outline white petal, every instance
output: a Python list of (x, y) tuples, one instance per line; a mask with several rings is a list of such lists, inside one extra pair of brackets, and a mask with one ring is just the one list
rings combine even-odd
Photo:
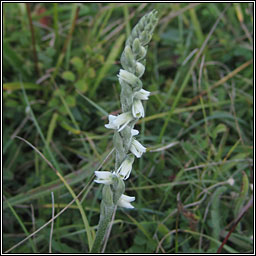
[[(108, 116), (109, 120), (109, 124), (106, 124), (105, 127), (109, 129), (119, 129), (119, 132), (120, 131), (125, 128), (125, 127), (133, 118), (130, 112), (126, 112), (117, 116), (111, 115)], [(120, 130), (119, 128), (121, 126)]]
[(139, 91), (135, 93), (134, 97), (137, 99), (142, 100), (148, 100), (149, 95), (150, 97), (150, 92), (143, 89), (139, 90)]
[(142, 156), (142, 152), (139, 152), (133, 144), (132, 144), (130, 148), (130, 151), (138, 158), (140, 158)]
[(135, 197), (133, 197), (122, 194), (121, 197), (121, 199), (129, 202), (135, 201)]
[(124, 201), (118, 201), (118, 206), (131, 209), (135, 207), (133, 206), (128, 202)]
[(94, 182), (108, 185), (112, 184), (112, 181), (110, 180), (96, 180), (95, 178)]
[(134, 161), (134, 156), (131, 154), (129, 154), (127, 158), (123, 161), (119, 168), (118, 167), (117, 174), (118, 172), (120, 176), (125, 180), (129, 178), (132, 168), (132, 165)]
[(111, 115), (108, 116), (109, 122), (109, 124), (106, 124), (105, 127), (109, 129), (117, 129), (118, 128), (114, 123), (114, 122), (117, 118), (117, 116)]
[(118, 126), (119, 126), (127, 121), (127, 113), (123, 113), (119, 115), (118, 115), (116, 119), (112, 121), (114, 122), (112, 123), (114, 123)]
[(132, 206), (130, 202), (134, 201), (135, 199), (135, 197), (125, 196), (127, 195), (122, 194), (118, 202), (118, 205), (122, 207), (129, 208), (134, 208), (134, 206)]
[(139, 131), (135, 129), (132, 129), (131, 132), (132, 136), (135, 136), (139, 134)]
[(113, 122), (113, 124), (117, 126), (118, 127), (119, 127), (124, 124), (128, 122), (129, 123), (133, 118), (130, 112), (127, 112), (123, 113), (117, 116), (117, 117)]
[(145, 147), (138, 141), (134, 139), (133, 139), (132, 143), (138, 150), (144, 152), (142, 153), (146, 152), (146, 147)]
[(113, 174), (111, 172), (103, 171), (95, 171), (96, 179), (93, 181), (97, 183), (108, 184), (112, 184), (113, 182), (112, 178)]
[(145, 113), (144, 114), (144, 110), (141, 100), (135, 99), (134, 100), (132, 107), (132, 113), (134, 118), (137, 118), (144, 117)]
[(118, 116), (110, 115), (108, 116), (109, 122), (113, 122), (117, 117)]
[(105, 127), (108, 129), (117, 129), (117, 127), (112, 124), (105, 124)]
[(124, 161), (117, 170), (116, 174), (117, 173), (118, 173), (123, 176), (125, 176), (124, 173), (125, 173), (130, 170), (129, 169), (129, 168), (126, 162)]
[(124, 177), (124, 180), (128, 179), (132, 169), (132, 165), (127, 165), (123, 167), (122, 167), (119, 173), (120, 175), (120, 176)]
[(135, 139), (132, 139), (131, 148), (130, 146), (130, 151), (138, 158), (140, 158), (145, 151), (146, 153), (146, 148), (140, 143)]
[(105, 171), (95, 171), (95, 176), (96, 174), (97, 178), (102, 179), (111, 179), (113, 174), (111, 172)]

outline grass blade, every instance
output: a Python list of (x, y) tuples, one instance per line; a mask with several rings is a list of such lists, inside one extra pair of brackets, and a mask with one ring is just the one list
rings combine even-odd
[(111, 67), (115, 62), (116, 59), (119, 55), (121, 48), (122, 45), (125, 39), (125, 35), (121, 35), (116, 41), (116, 42), (113, 46), (111, 51), (108, 56), (106, 61), (102, 68), (100, 70), (96, 80), (94, 84), (89, 93), (90, 98), (92, 98), (94, 95), (102, 80), (106, 75)]

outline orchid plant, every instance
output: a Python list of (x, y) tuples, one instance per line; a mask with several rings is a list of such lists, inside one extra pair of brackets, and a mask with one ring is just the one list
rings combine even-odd
[(121, 88), (121, 93), (120, 97), (122, 109), (122, 114), (116, 116), (112, 115), (108, 116), (109, 123), (105, 125), (106, 129), (114, 129), (113, 143), (115, 148), (115, 168), (112, 172), (104, 171), (95, 171), (96, 178), (94, 182), (104, 184), (102, 196), (100, 219), (96, 236), (91, 252), (99, 252), (101, 248), (107, 230), (112, 218), (116, 206), (127, 208), (135, 208), (131, 203), (135, 200), (135, 196), (130, 196), (124, 195), (125, 187), (124, 180), (128, 179), (131, 173), (133, 164), (135, 157), (139, 158), (146, 152), (146, 148), (137, 140), (133, 137), (139, 134), (139, 130), (133, 129), (139, 118), (145, 117), (145, 113), (142, 101), (148, 100), (150, 93), (142, 88), (142, 82), (140, 79), (145, 71), (145, 58), (147, 51), (147, 46), (151, 39), (158, 21), (157, 12), (154, 10), (142, 17), (132, 31), (126, 42), (125, 48), (121, 56), (121, 64), (123, 68), (119, 72), (118, 77)]

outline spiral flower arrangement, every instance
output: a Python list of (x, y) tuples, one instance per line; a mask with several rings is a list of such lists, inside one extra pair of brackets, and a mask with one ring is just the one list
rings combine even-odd
[(100, 219), (96, 236), (93, 247), (92, 252), (96, 252), (100, 247), (104, 237), (105, 233), (110, 222), (116, 205), (127, 208), (134, 208), (131, 203), (135, 200), (135, 197), (124, 195), (125, 187), (124, 181), (129, 178), (134, 160), (134, 156), (139, 159), (147, 149), (137, 140), (133, 137), (139, 134), (138, 130), (134, 129), (135, 124), (140, 118), (145, 116), (144, 107), (141, 101), (148, 100), (150, 93), (142, 88), (142, 82), (140, 79), (145, 71), (145, 58), (147, 51), (147, 45), (150, 41), (158, 21), (157, 15), (157, 11), (154, 10), (142, 17), (132, 31), (126, 42), (125, 48), (121, 56), (121, 62), (122, 68), (118, 75), (119, 82), (121, 86), (121, 93), (120, 97), (122, 109), (122, 114), (117, 116), (111, 115), (108, 116), (109, 122), (105, 127), (114, 130), (113, 142), (115, 149), (115, 170), (111, 172), (105, 171), (95, 171), (96, 178), (94, 182), (104, 184), (102, 195), (101, 210)]

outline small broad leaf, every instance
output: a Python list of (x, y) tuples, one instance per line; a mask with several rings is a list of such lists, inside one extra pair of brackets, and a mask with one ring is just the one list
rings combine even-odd
[(69, 71), (66, 71), (62, 73), (62, 77), (63, 79), (69, 81), (73, 81), (71, 82), (75, 81), (75, 76), (73, 72)]
[(82, 79), (78, 80), (77, 83), (76, 81), (74, 85), (76, 88), (77, 89), (82, 92), (84, 93), (85, 92), (88, 90), (88, 84)]
[(67, 104), (71, 107), (74, 107), (76, 105), (76, 101), (75, 97), (71, 95), (67, 95), (65, 101), (66, 99)]
[(79, 57), (76, 56), (72, 58), (71, 61), (71, 62), (74, 66), (78, 72), (80, 72), (84, 65), (83, 62)]

